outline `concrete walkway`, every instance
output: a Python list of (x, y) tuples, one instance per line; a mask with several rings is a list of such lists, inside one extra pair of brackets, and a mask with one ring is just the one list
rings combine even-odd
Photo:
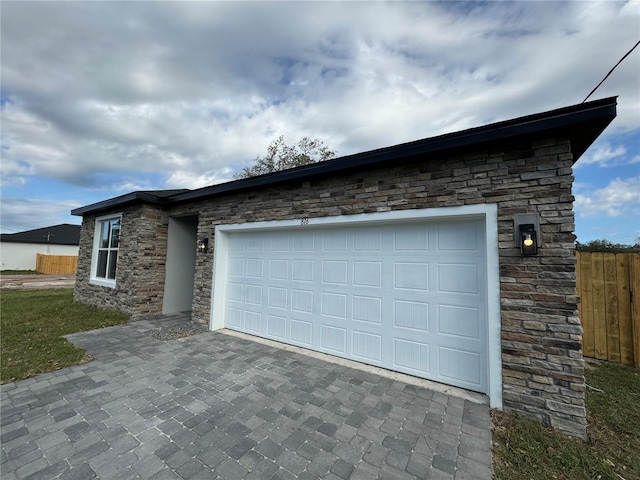
[(29, 274), (7, 275), (0, 274), (0, 288), (13, 289), (32, 289), (55, 288), (72, 288), (75, 284), (76, 274)]
[(416, 479), (491, 479), (490, 422), (488, 406), (288, 350), (273, 347), (216, 331), (164, 342), (152, 338), (148, 331), (186, 319), (174, 315), (68, 336), (71, 341), (95, 356), (95, 361), (1, 387), (1, 447), (0, 472), (3, 479), (155, 479)]

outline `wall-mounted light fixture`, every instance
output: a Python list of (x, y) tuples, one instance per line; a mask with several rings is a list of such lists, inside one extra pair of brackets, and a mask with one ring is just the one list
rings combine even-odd
[(209, 240), (208, 235), (197, 242), (197, 251), (200, 253), (206, 254), (208, 250), (208, 246)]
[(516, 214), (514, 217), (514, 246), (520, 249), (521, 254), (524, 256), (530, 256), (537, 255), (540, 244), (540, 235), (539, 218), (538, 214)]
[(537, 237), (534, 224), (525, 224), (519, 226), (520, 236), (520, 244), (521, 254), (524, 256), (531, 256), (537, 254)]

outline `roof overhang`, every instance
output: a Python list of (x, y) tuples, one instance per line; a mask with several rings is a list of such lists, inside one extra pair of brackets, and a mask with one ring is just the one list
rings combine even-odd
[(474, 148), (486, 148), (502, 142), (513, 142), (540, 137), (547, 134), (568, 138), (571, 142), (574, 163), (586, 151), (616, 116), (617, 96), (509, 120), (461, 131), (338, 158), (291, 169), (192, 190), (182, 191), (172, 195), (159, 197), (149, 192), (135, 192), (72, 210), (72, 214), (79, 215), (117, 208), (140, 202), (164, 206), (200, 200), (206, 198), (294, 181), (304, 181), (337, 174), (369, 169), (383, 164), (394, 165), (401, 160), (406, 162), (429, 155), (454, 154), (459, 151)]

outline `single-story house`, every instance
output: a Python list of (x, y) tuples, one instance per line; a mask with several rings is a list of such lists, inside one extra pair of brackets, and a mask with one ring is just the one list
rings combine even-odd
[(283, 171), (194, 190), (135, 192), (76, 209), (72, 213), (83, 217), (75, 301), (126, 311), (134, 316), (191, 310), (193, 319), (214, 329), (228, 328), (487, 394), (491, 406), (530, 416), (581, 438), (586, 434), (584, 366), (581, 348), (582, 331), (577, 311), (572, 166), (616, 116), (616, 97), (612, 97)]
[(78, 256), (81, 225), (60, 224), (12, 234), (0, 234), (0, 258), (1, 270), (36, 270), (37, 254), (68, 256)]

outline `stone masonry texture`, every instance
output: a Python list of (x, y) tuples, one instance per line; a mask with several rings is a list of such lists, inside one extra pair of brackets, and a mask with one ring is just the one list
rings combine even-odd
[[(543, 138), (504, 144), (483, 150), (462, 151), (450, 156), (424, 156), (390, 166), (306, 181), (297, 181), (230, 194), (163, 209), (149, 205), (136, 205), (110, 213), (122, 213), (121, 241), (115, 290), (90, 284), (91, 253), (96, 217), (88, 214), (83, 220), (75, 297), (76, 301), (124, 311), (135, 317), (162, 312), (168, 221), (171, 216), (198, 215), (198, 238), (209, 236), (209, 253), (196, 257), (192, 314), (195, 321), (207, 324), (210, 316), (215, 225), (319, 217), (492, 203), (498, 206), (498, 226), (504, 409), (536, 419), (559, 430), (582, 438), (586, 436), (584, 366), (581, 348), (582, 332), (577, 312), (575, 269), (572, 154), (569, 140), (561, 138)], [(537, 256), (523, 257), (513, 243), (513, 215), (528, 213), (539, 214), (542, 245)]]

